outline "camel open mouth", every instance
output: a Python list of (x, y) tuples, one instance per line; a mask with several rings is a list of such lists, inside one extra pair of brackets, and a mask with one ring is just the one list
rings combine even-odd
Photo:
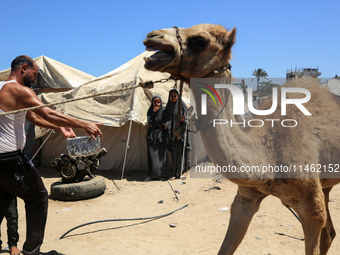
[(167, 45), (155, 44), (146, 40), (144, 42), (147, 51), (155, 51), (155, 53), (149, 57), (144, 57), (145, 63), (145, 68), (153, 70), (157, 67), (157, 69), (158, 69), (165, 66), (169, 63), (174, 59), (175, 52), (174, 51), (174, 47), (170, 45)]

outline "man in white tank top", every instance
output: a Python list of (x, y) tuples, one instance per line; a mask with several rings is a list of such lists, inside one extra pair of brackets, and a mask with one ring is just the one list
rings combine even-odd
[[(8, 247), (10, 251), (10, 255), (19, 255), (20, 251), (18, 250), (17, 245), (19, 240), (18, 227), (18, 218), (17, 203), (17, 199), (14, 195), (13, 198), (9, 206), (6, 211), (4, 216), (7, 222), (7, 241)], [(17, 119), (25, 118), (26, 113), (22, 112), (24, 113), (17, 115), (8, 115), (7, 118), (0, 118), (0, 127), (8, 130), (13, 131), (17, 129), (13, 125), (18, 123)], [(6, 136), (4, 133), (0, 133), (0, 151), (5, 151), (7, 147), (10, 143), (7, 142), (7, 140), (14, 140), (15, 137), (10, 135)], [(22, 144), (19, 146), (21, 149), (25, 142), (25, 132), (24, 136), (18, 140)], [(8, 196), (6, 192), (0, 189), (0, 198), (3, 196)], [(0, 91), (2, 86), (8, 83), (14, 81), (7, 81), (0, 84)], [(0, 248), (1, 250), (2, 241), (0, 238)], [(0, 114), (4, 112), (0, 108)], [(7, 148), (9, 150), (17, 150), (15, 149)], [(3, 220), (0, 218), (0, 222)], [(13, 124), (11, 128), (9, 127)]]
[[(0, 120), (0, 127), (6, 132), (0, 133), (0, 154), (11, 151), (15, 151), (18, 149), (23, 150), (26, 140), (25, 136), (25, 132), (19, 133), (15, 131), (22, 129), (22, 124), (25, 120), (26, 112), (4, 116)], [(18, 218), (17, 203), (17, 199), (14, 195), (13, 198), (4, 216), (7, 222), (7, 242), (10, 253), (10, 255), (19, 255), (20, 251), (18, 250), (17, 245), (19, 239), (18, 228)], [(60, 127), (60, 130), (65, 137), (65, 138), (74, 137), (76, 136), (71, 128)], [(15, 80), (12, 80), (0, 83), (0, 90), (5, 83), (15, 82)], [(2, 246), (1, 233), (0, 234), (0, 251)], [(3, 196), (3, 192), (0, 188), (0, 197)], [(0, 114), (4, 112), (0, 108)], [(17, 144), (19, 142), (18, 146), (12, 146)], [(17, 134), (20, 137), (16, 137)], [(2, 220), (0, 217), (0, 222)]]
[[(47, 214), (48, 200), (48, 194), (40, 176), (33, 164), (27, 158), (22, 152), (25, 144), (25, 134), (24, 125), (25, 117), (32, 123), (43, 127), (52, 128), (68, 127), (75, 128), (82, 128), (93, 138), (99, 136), (103, 136), (96, 123), (88, 122), (73, 118), (47, 107), (44, 107), (36, 110), (0, 116), (0, 220), (2, 220), (8, 208), (14, 197), (18, 197), (24, 200), (26, 212), (26, 240), (23, 247), (22, 253), (25, 255), (32, 255), (45, 254), (40, 252), (40, 247), (43, 242)], [(43, 105), (34, 92), (30, 88), (31, 84), (35, 82), (39, 70), (37, 65), (29, 56), (19, 56), (12, 61), (10, 76), (0, 88), (0, 114), (18, 110), (25, 108)], [(56, 252), (44, 253), (47, 254), (57, 254)]]

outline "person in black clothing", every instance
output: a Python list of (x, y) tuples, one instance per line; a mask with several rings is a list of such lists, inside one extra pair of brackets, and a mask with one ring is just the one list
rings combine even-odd
[[(40, 248), (43, 241), (47, 216), (48, 204), (48, 193), (38, 172), (33, 163), (24, 155), (22, 151), (25, 145), (25, 129), (24, 131), (25, 117), (32, 123), (43, 127), (52, 128), (68, 127), (73, 128), (82, 128), (94, 139), (99, 135), (102, 139), (102, 133), (98, 127), (97, 123), (79, 120), (63, 114), (48, 107), (38, 108), (34, 110), (22, 111), (17, 113), (9, 114), (7, 112), (15, 111), (26, 108), (44, 105), (34, 92), (30, 87), (35, 81), (39, 71), (37, 64), (28, 56), (22, 55), (14, 59), (11, 64), (11, 72), (8, 78), (4, 83), (0, 84), (0, 113), (5, 115), (0, 116), (0, 189), (3, 193), (0, 200), (0, 219), (3, 219), (12, 201), (14, 196), (18, 197), (24, 200), (25, 204), (26, 218), (26, 240), (23, 246), (22, 254), (27, 255), (41, 255)], [(55, 254), (58, 252), (53, 251), (49, 254)]]
[[(189, 155), (190, 147), (190, 143), (189, 130), (188, 109), (183, 101), (179, 102), (178, 99), (178, 94), (179, 94), (177, 89), (171, 89), (169, 92), (169, 98), (165, 110), (165, 126), (167, 130), (167, 137), (172, 158), (172, 180), (178, 178), (185, 179), (185, 176), (180, 176), (185, 172), (190, 169)], [(181, 104), (181, 108), (180, 119), (178, 119), (178, 114), (179, 104)], [(183, 149), (185, 149), (184, 154), (183, 171), (182, 169)]]
[(149, 164), (149, 173), (146, 181), (153, 179), (167, 178), (169, 177), (169, 173), (167, 155), (167, 149), (164, 126), (163, 116), (164, 108), (162, 104), (162, 100), (160, 96), (156, 95), (152, 98), (151, 105), (148, 110), (147, 115), (148, 128), (147, 135), (148, 162)]
[[(7, 224), (7, 238), (8, 242), (7, 242), (10, 253), (10, 255), (17, 255), (21, 254), (19, 248), (18, 250), (17, 245), (19, 240), (18, 227), (18, 218), (17, 201), (17, 197), (13, 195), (13, 199), (4, 215), (5, 220), (6, 218)], [(71, 138), (76, 136), (72, 128), (64, 127), (59, 127), (60, 131), (61, 131), (65, 138)], [(6, 200), (6, 196), (8, 196), (8, 194), (4, 191), (0, 189), (0, 201)], [(0, 232), (0, 250), (2, 249), (2, 245), (1, 234)], [(3, 218), (0, 218), (0, 227), (3, 220)]]
[[(17, 248), (17, 244), (19, 239), (18, 228), (18, 218), (17, 203), (17, 199), (14, 195), (12, 199), (12, 200), (4, 216), (6, 216), (5, 217), (7, 221), (7, 227), (8, 247), (10, 251), (10, 255), (19, 255), (20, 253), (19, 249)], [(5, 194), (0, 188), (0, 201), (2, 201), (2, 196), (7, 194)], [(1, 249), (2, 242), (0, 238), (0, 251)], [(0, 219), (0, 224), (1, 226), (2, 219)], [(0, 236), (1, 238), (1, 234), (0, 232)]]

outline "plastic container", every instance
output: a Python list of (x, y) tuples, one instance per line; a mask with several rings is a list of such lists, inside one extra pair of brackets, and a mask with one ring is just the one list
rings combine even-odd
[(83, 137), (68, 138), (67, 141), (67, 146), (68, 154), (71, 156), (86, 156), (96, 154), (99, 152), (100, 148), (100, 139), (99, 135), (95, 140), (93, 139), (89, 136), (81, 136)]

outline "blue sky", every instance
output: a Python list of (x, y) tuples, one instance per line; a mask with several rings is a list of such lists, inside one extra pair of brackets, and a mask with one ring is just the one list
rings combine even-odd
[(285, 77), (287, 69), (318, 67), (324, 78), (340, 75), (340, 35), (339, 30), (340, 20), (339, 16), (340, 4), (338, 0), (309, 1), (289, 0), (264, 1), (242, 0), (205, 1), (199, 0), (148, 1), (60, 0), (56, 1), (42, 0), (18, 1), (2, 1), (2, 9), (0, 17), (1, 33), (0, 48), (1, 46), (0, 70), (10, 68), (10, 63), (17, 55), (26, 54), (33, 58), (44, 55), (95, 76), (100, 76), (118, 67), (144, 51), (143, 40), (149, 31), (173, 26), (188, 27), (201, 23), (219, 24), (229, 29), (237, 27), (237, 40), (233, 49), (232, 72), (235, 77), (251, 77), (252, 71), (258, 68), (264, 68), (270, 77)]

